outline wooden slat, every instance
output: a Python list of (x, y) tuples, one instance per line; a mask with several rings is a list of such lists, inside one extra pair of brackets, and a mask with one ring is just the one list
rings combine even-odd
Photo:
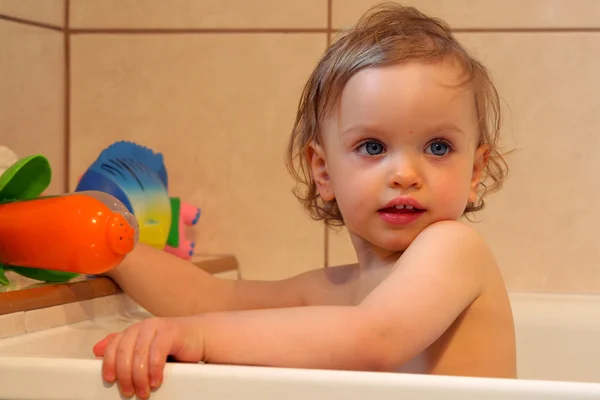
[[(84, 280), (60, 284), (42, 284), (21, 290), (0, 292), (0, 315), (43, 308), (80, 301), (121, 293), (122, 291), (116, 283), (107, 277), (91, 277)], [(237, 259), (231, 255), (198, 255), (192, 261), (195, 265), (209, 273), (213, 274), (238, 269)]]

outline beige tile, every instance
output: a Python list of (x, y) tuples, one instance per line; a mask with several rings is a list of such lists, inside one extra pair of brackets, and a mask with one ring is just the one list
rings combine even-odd
[(0, 86), (0, 143), (9, 147), (21, 157), (38, 153), (45, 155), (49, 160), (53, 169), (53, 181), (47, 193), (62, 192), (65, 183), (64, 120), (64, 54), (63, 37), (61, 33), (42, 28), (32, 27), (0, 20)]
[(507, 149), (513, 148), (517, 151), (509, 157), (511, 171), (504, 190), (491, 196), (488, 209), (482, 215), (485, 219), (478, 226), (489, 240), (505, 272), (508, 285), (515, 290), (573, 291), (581, 292), (600, 291), (600, 270), (597, 265), (600, 252), (597, 242), (600, 235), (600, 209), (594, 206), (600, 202), (600, 189), (597, 172), (600, 168), (600, 160), (595, 153), (595, 145), (599, 143), (600, 117), (598, 111), (600, 107), (600, 79), (598, 81), (600, 37), (599, 33), (561, 34), (460, 34), (459, 39), (489, 66), (506, 103), (505, 142)]
[(71, 2), (70, 15), (70, 23), (73, 28), (235, 28), (325, 28), (327, 24), (327, 0), (172, 0), (167, 2), (162, 0), (78, 0)]
[[(600, 203), (600, 187), (597, 180), (600, 163), (594, 148), (599, 143), (600, 119), (600, 81), (597, 77), (600, 63), (597, 50), (600, 46), (600, 34), (585, 34), (459, 34), (458, 38), (489, 67), (505, 102), (505, 124), (503, 133), (506, 150), (513, 148), (517, 151), (508, 157), (510, 175), (503, 190), (488, 197), (488, 206), (478, 218), (483, 220), (475, 224), (487, 238), (503, 270), (510, 289), (519, 291), (600, 292), (600, 270), (596, 262), (600, 257), (600, 249), (597, 245), (600, 234), (600, 209), (594, 205)], [(329, 245), (331, 263), (343, 263), (352, 258), (352, 250), (346, 236), (331, 235)]]
[(17, 312), (9, 314), (0, 315), (0, 339), (18, 335), (24, 334), (26, 333), (25, 320), (25, 312)]
[[(450, 1), (430, 0), (408, 0), (399, 2), (404, 5), (412, 5), (433, 16), (444, 19), (454, 28), (577, 28), (600, 27), (600, 2), (596, 0), (579, 0), (575, 2), (568, 0), (529, 0), (525, 1), (515, 0), (454, 0)], [(376, 0), (333, 0), (332, 22), (334, 28), (342, 28), (352, 24), (370, 7), (381, 2)]]
[(0, 14), (36, 22), (48, 24), (59, 27), (64, 27), (65, 7), (65, 0), (2, 0), (0, 3)]
[(71, 184), (106, 146), (120, 139), (132, 140), (163, 152), (169, 173), (170, 192), (202, 208), (202, 215), (197, 227), (197, 253), (232, 254), (238, 259), (244, 278), (272, 278), (285, 276), (323, 265), (323, 243), (322, 226), (309, 218), (291, 193), (293, 183), (283, 163), (283, 154), (295, 115), (295, 109), (305, 80), (325, 46), (325, 34), (278, 34), (218, 35), (201, 34), (197, 35), (156, 35), (130, 36), (106, 35), (74, 36), (72, 46), (72, 119)]

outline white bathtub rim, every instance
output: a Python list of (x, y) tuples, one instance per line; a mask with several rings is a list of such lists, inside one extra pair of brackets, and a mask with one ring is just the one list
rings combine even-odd
[[(600, 383), (595, 383), (515, 379), (481, 378), (365, 372), (318, 370), (245, 366), (217, 365), (203, 365), (179, 363), (168, 363), (165, 369), (165, 383), (159, 393), (177, 392), (183, 388), (202, 391), (202, 387), (208, 383), (222, 383), (224, 389), (233, 384), (254, 386), (258, 385), (293, 385), (353, 387), (358, 389), (368, 387), (382, 389), (386, 387), (413, 391), (415, 390), (453, 392), (512, 394), (524, 395), (543, 394), (552, 396), (543, 398), (600, 398)], [(72, 390), (73, 399), (85, 393), (75, 385), (68, 389), (74, 382), (85, 388), (87, 394), (106, 390), (107, 385), (101, 381), (101, 360), (81, 360), (57, 358), (21, 357), (6, 357), (0, 357), (0, 376), (4, 382), (0, 387), (0, 398), (18, 398), (29, 399), (34, 394), (65, 390)], [(25, 387), (19, 383), (24, 378), (39, 383), (41, 387)], [(110, 394), (117, 390), (113, 384)], [(43, 397), (51, 400), (56, 397)]]

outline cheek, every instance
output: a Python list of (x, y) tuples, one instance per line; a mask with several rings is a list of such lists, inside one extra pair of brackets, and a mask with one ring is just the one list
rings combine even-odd
[(348, 215), (357, 213), (369, 206), (368, 202), (375, 192), (376, 180), (364, 171), (353, 169), (348, 166), (334, 170), (335, 179), (332, 179), (332, 186), (338, 205), (342, 212)]
[(470, 193), (470, 188), (471, 170), (467, 171), (463, 168), (461, 168), (452, 173), (444, 174), (444, 176), (440, 176), (436, 185), (436, 193), (439, 200), (448, 210), (454, 213), (458, 212), (462, 212), (468, 201), (468, 197)]
[[(365, 207), (365, 200), (361, 189), (361, 191), (356, 190), (356, 187), (361, 184), (355, 181), (344, 180), (344, 181), (334, 185), (334, 191), (337, 203), (343, 213), (356, 212)], [(364, 186), (360, 186), (364, 189)]]

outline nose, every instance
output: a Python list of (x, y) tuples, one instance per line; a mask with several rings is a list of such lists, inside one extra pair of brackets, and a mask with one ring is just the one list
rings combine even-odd
[(389, 176), (388, 185), (392, 188), (397, 188), (405, 190), (412, 188), (420, 188), (422, 184), (422, 181), (416, 161), (404, 156), (393, 161)]

